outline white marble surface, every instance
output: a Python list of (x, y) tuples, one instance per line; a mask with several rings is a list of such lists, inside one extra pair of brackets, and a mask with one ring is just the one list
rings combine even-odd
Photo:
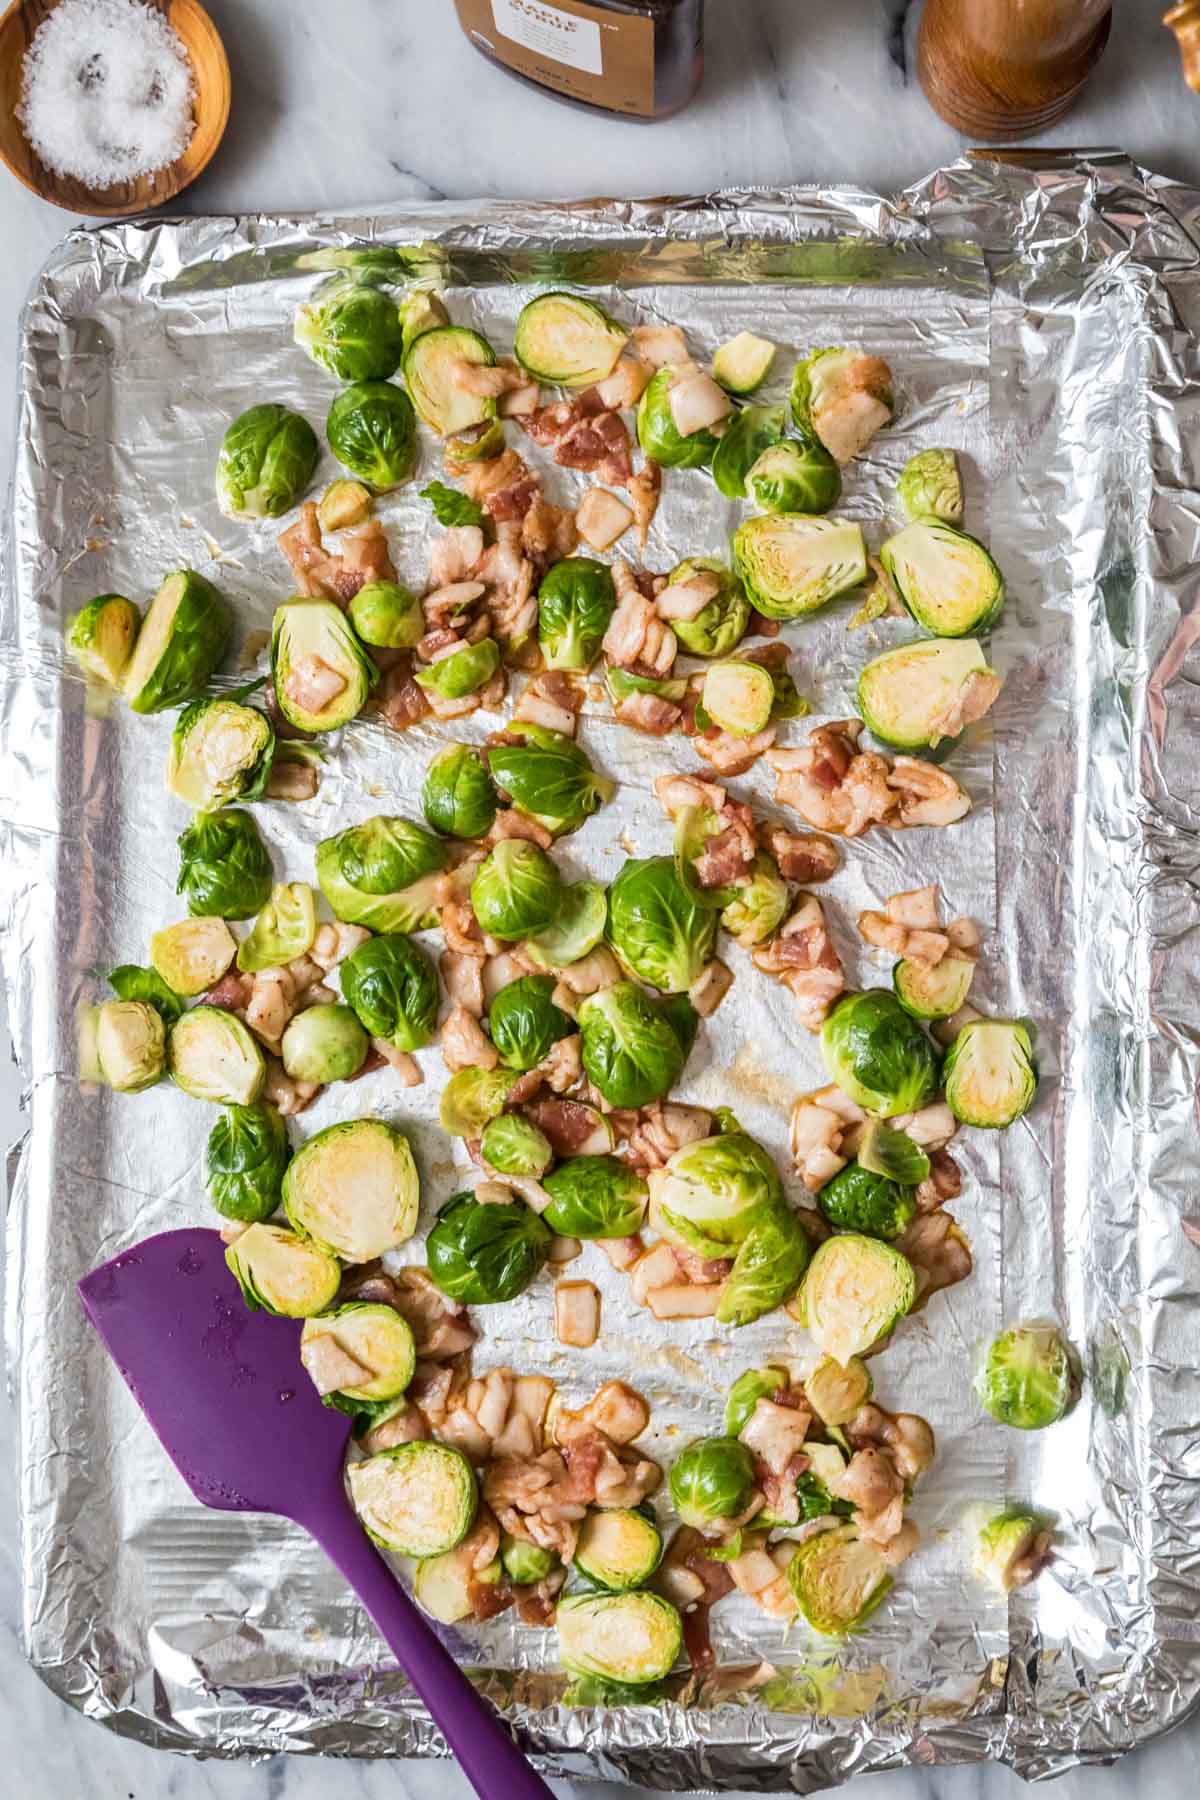
[[(650, 128), (580, 115), (521, 89), (487, 66), (459, 35), (448, 0), (209, 0), (233, 64), (233, 112), (227, 138), (209, 171), (184, 199), (196, 211), (299, 210), (476, 194), (546, 197), (697, 192), (725, 184), (846, 181), (893, 190), (960, 153), (964, 141), (937, 120), (906, 73), (917, 6), (903, 0), (710, 0), (708, 74), (700, 98), (678, 120)], [(27, 1800), (355, 1800), (458, 1800), (466, 1785), (445, 1765), (352, 1764), (292, 1758), (251, 1766), (176, 1759), (127, 1743), (70, 1712), (27, 1670), (18, 1640), (17, 1587), (10, 1545), (0, 1544), (0, 1793)], [(1158, 23), (1165, 0), (1116, 0), (1116, 21), (1106, 57), (1079, 106), (1044, 141), (1082, 146), (1119, 144), (1151, 168), (1200, 185), (1200, 102), (1183, 87), (1173, 41)], [(11, 371), (19, 306), (38, 268), (70, 221), (9, 182), (0, 189), (0, 367)], [(1199, 1724), (1107, 1770), (1072, 1771), (1055, 1788), (1063, 1800), (1181, 1800), (1197, 1791)], [(865, 1778), (854, 1786), (855, 1800), (1000, 1800), (1019, 1786), (1007, 1770), (918, 1769)], [(0, 1054), (0, 1142), (20, 1132), (19, 1077)], [(0, 1404), (0, 1519), (13, 1517), (10, 1424)], [(0, 378), (0, 475), (7, 484), (12, 374)]]

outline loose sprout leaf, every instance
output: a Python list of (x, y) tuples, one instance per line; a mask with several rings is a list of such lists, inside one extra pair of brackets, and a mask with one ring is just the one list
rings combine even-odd
[(511, 1300), (525, 1290), (547, 1261), (552, 1234), (539, 1216), (519, 1199), (507, 1205), (484, 1204), (465, 1191), (453, 1197), (441, 1210), (425, 1245), (429, 1272), (435, 1283), (450, 1297), (465, 1305), (497, 1304)]
[(170, 1025), (180, 1016), (184, 1009), (182, 1000), (154, 969), (131, 964), (122, 964), (113, 969), (108, 978), (109, 984), (120, 1000), (145, 1001), (153, 1006), (166, 1025)]
[(249, 934), (238, 947), (236, 960), (239, 970), (252, 973), (286, 964), (307, 953), (313, 943), (316, 932), (315, 901), (312, 888), (305, 882), (279, 884), (272, 889), (270, 899), (260, 912)]
[(806, 1270), (811, 1256), (810, 1239), (796, 1215), (783, 1205), (766, 1211), (751, 1227), (739, 1245), (732, 1269), (723, 1287), (716, 1315), (718, 1323), (743, 1326), (773, 1310), (793, 1294)]
[(894, 1182), (914, 1188), (927, 1178), (930, 1172), (930, 1161), (925, 1151), (904, 1132), (895, 1130), (876, 1119), (870, 1119), (865, 1126), (856, 1157), (859, 1167)]
[(466, 494), (435, 479), (420, 491), (420, 497), (430, 503), (439, 524), (449, 527), (472, 526), (486, 527), (487, 519), (480, 505)]

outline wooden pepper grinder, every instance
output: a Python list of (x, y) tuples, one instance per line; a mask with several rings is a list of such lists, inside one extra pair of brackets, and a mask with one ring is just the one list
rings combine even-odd
[(1163, 24), (1174, 31), (1179, 43), (1185, 81), (1192, 90), (1200, 92), (1200, 0), (1184, 0), (1164, 15)]
[(944, 120), (983, 143), (1017, 139), (1038, 132), (1059, 118), (1073, 104), (1104, 49), (1110, 29), (1112, 0), (926, 0), (918, 37), (918, 71), (927, 99)]

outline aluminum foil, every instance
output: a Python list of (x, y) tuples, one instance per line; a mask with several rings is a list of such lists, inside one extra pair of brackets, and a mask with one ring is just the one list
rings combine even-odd
[[(963, 1134), (967, 1187), (954, 1208), (974, 1247), (976, 1274), (903, 1325), (875, 1367), (881, 1400), (929, 1416), (941, 1446), (913, 1506), (924, 1542), (864, 1635), (839, 1649), (728, 1600), (713, 1617), (723, 1663), (771, 1662), (777, 1677), (753, 1692), (692, 1685), (657, 1707), (571, 1711), (561, 1706), (554, 1637), (500, 1621), (450, 1640), (549, 1771), (660, 1786), (816, 1790), (864, 1769), (996, 1758), (1035, 1778), (1118, 1754), (1182, 1719), (1199, 1694), (1200, 1391), (1196, 1254), (1179, 1230), (1191, 1202), (1200, 1005), (1196, 982), (1197, 683), (1199, 196), (1103, 155), (955, 164), (892, 201), (857, 191), (730, 192), (686, 202), (414, 205), (372, 217), (155, 220), (71, 234), (43, 273), (24, 317), (12, 529), (0, 661), (3, 959), (32, 1124), (10, 1211), (8, 1343), (19, 1418), (23, 1627), (30, 1660), (55, 1691), (122, 1734), (192, 1753), (440, 1754), (445, 1749), (339, 1576), (295, 1526), (204, 1511), (162, 1453), (77, 1305), (75, 1280), (145, 1234), (207, 1218), (198, 1160), (212, 1114), (165, 1084), (136, 1099), (78, 1090), (72, 1014), (178, 910), (174, 840), (186, 819), (161, 779), (171, 720), (92, 710), (60, 644), (63, 619), (97, 591), (149, 595), (164, 570), (191, 563), (235, 600), (244, 643), (229, 685), (257, 663), (273, 605), (290, 590), (271, 527), (233, 526), (216, 511), (211, 471), (228, 418), (266, 396), (322, 419), (334, 388), (291, 342), (291, 310), (333, 269), (363, 260), (438, 277), (454, 315), (503, 343), (532, 282), (589, 283), (623, 320), (683, 322), (698, 353), (749, 327), (795, 350), (858, 342), (888, 357), (898, 378), (898, 421), (853, 468), (842, 507), (880, 541), (899, 467), (914, 448), (948, 442), (964, 453), (968, 527), (987, 540), (1008, 578), (1009, 601), (990, 653), (1008, 680), (995, 714), (954, 757), (975, 811), (953, 832), (876, 833), (850, 847), (828, 907), (852, 980), (881, 978), (852, 931), (859, 906), (928, 879), (987, 928), (980, 996), (989, 1009), (1036, 1019), (1043, 1081), (1034, 1111), (1007, 1134)], [(562, 1355), (552, 1339), (548, 1277), (518, 1304), (486, 1313), (478, 1361), (551, 1371), (573, 1399), (619, 1374), (651, 1396), (658, 1455), (718, 1422), (725, 1386), (746, 1365), (806, 1348), (782, 1313), (737, 1334), (705, 1322), (656, 1325), (594, 1250), (577, 1266), (604, 1288), (603, 1335), (592, 1353)], [(785, 1163), (788, 1106), (824, 1075), (789, 1001), (732, 950), (739, 980), (690, 1059), (683, 1096), (731, 1106)], [(315, 803), (258, 809), (281, 875), (310, 877), (315, 841), (372, 811), (412, 812), (435, 734), (357, 721), (341, 735)], [(1089, 1369), (1083, 1401), (1063, 1424), (1030, 1437), (991, 1426), (969, 1394), (973, 1348), (1005, 1319), (1058, 1314)], [(651, 778), (694, 753), (614, 727), (597, 697), (582, 725), (588, 751), (621, 785), (617, 800), (560, 850), (563, 866), (611, 879), (624, 855), (668, 848)], [(989, 1601), (965, 1574), (960, 1519), (970, 1501), (1021, 1498), (1059, 1515), (1058, 1560), (1032, 1591)], [(423, 1220), (462, 1180), (435, 1120), (442, 1066), (426, 1051), (424, 1088), (400, 1092), (386, 1072), (325, 1094), (302, 1124), (376, 1111), (411, 1130), (424, 1176)], [(894, 620), (848, 634), (846, 604), (790, 630), (796, 675), (819, 718), (847, 712), (858, 666), (907, 630)], [(722, 553), (737, 512), (701, 474), (670, 477), (646, 561), (663, 569), (686, 553)], [(402, 576), (422, 579), (429, 520), (414, 484), (382, 505)], [(771, 779), (763, 768), (737, 785), (769, 814)], [(576, 478), (554, 469), (550, 496), (566, 500)]]

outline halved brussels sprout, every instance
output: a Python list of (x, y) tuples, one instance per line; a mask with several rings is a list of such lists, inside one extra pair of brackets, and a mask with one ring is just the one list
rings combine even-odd
[(277, 607), (274, 616), (271, 651), (272, 675), (277, 704), (287, 721), (306, 733), (323, 733), (345, 724), (360, 712), (379, 673), (356, 639), (344, 614), (333, 602), (316, 599), (296, 599)]
[(586, 557), (568, 557), (554, 564), (543, 578), (538, 591), (538, 637), (547, 668), (578, 671), (588, 670), (598, 655), (616, 604), (612, 574), (607, 565)]
[(411, 932), (436, 923), (442, 876), (448, 854), (445, 845), (433, 834), (401, 817), (378, 815), (317, 844), (316, 857), (317, 878), (322, 891), (337, 918), (381, 932)]
[(1038, 1539), (1046, 1529), (1045, 1522), (1032, 1513), (1013, 1509), (984, 1517), (977, 1527), (970, 1567), (975, 1577), (1006, 1596), (1029, 1578), (1022, 1565), (1028, 1565)]
[(766, 1211), (750, 1228), (739, 1245), (730, 1274), (723, 1285), (716, 1315), (717, 1322), (738, 1326), (747, 1325), (785, 1302), (795, 1291), (811, 1259), (811, 1242), (798, 1217), (784, 1205)]
[(964, 498), (957, 458), (953, 450), (933, 448), (915, 453), (906, 463), (897, 483), (897, 498), (910, 521), (932, 517), (950, 525), (961, 526), (964, 515)]
[(494, 822), (497, 808), (495, 791), (480, 752), (463, 744), (452, 744), (441, 750), (429, 765), (422, 788), (422, 807), (430, 827), (444, 835), (462, 838), (477, 838), (486, 835)]
[(907, 526), (887, 540), (879, 549), (879, 558), (897, 594), (913, 618), (935, 637), (960, 638), (988, 630), (1001, 613), (1005, 591), (1003, 575), (983, 545), (955, 527), (932, 520), (921, 520)]
[(476, 692), (490, 680), (500, 665), (500, 649), (495, 639), (488, 637), (474, 644), (466, 645), (417, 672), (415, 678), (419, 685), (449, 699), (459, 699)]
[(979, 1019), (962, 1026), (947, 1052), (942, 1071), (946, 1102), (959, 1122), (982, 1128), (1001, 1128), (1012, 1123), (1029, 1111), (1039, 1082), (1030, 1028), (1024, 1021)]
[(505, 1575), (516, 1585), (532, 1585), (545, 1579), (560, 1566), (560, 1560), (554, 1552), (504, 1533), (501, 1538), (500, 1559)]
[(747, 471), (745, 486), (748, 496), (765, 512), (771, 514), (824, 514), (837, 502), (841, 493), (841, 477), (837, 463), (825, 448), (814, 440), (785, 440), (766, 448)]
[(852, 1161), (836, 1173), (817, 1194), (817, 1203), (823, 1215), (835, 1229), (852, 1231), (890, 1240), (901, 1236), (917, 1211), (915, 1189), (863, 1167), (858, 1161)]
[(389, 381), (367, 379), (345, 388), (332, 403), (326, 422), (326, 432), (331, 450), (344, 467), (376, 493), (386, 492), (405, 482), (413, 474), (417, 459), (417, 439), (413, 403), (403, 389)]
[(965, 1005), (976, 967), (970, 959), (947, 955), (938, 964), (930, 966), (901, 959), (893, 967), (893, 988), (902, 1008), (914, 1018), (930, 1021), (949, 1019)]
[[(695, 1030), (694, 1010), (689, 1021), (668, 1009), (669, 1003), (657, 1003), (632, 982), (622, 982), (585, 998), (579, 1010), (583, 1071), (611, 1107), (637, 1108), (665, 1096), (681, 1075)], [(690, 1022), (691, 1034), (685, 1044), (681, 1033)]]
[(541, 1177), (550, 1167), (555, 1155), (548, 1140), (537, 1126), (520, 1114), (500, 1114), (487, 1122), (480, 1143), (480, 1155), (485, 1163), (501, 1175)]
[(715, 663), (706, 671), (702, 692), (702, 706), (714, 724), (735, 736), (751, 737), (762, 731), (772, 716), (775, 692), (771, 673), (759, 664), (735, 659)]
[(797, 429), (806, 436), (816, 436), (839, 463), (845, 463), (864, 449), (876, 431), (891, 420), (894, 402), (891, 373), (886, 361), (853, 349), (830, 347), (813, 351), (795, 367), (791, 392), (792, 417)]
[(224, 654), (230, 638), (233, 620), (227, 602), (212, 584), (192, 569), (182, 569), (166, 576), (150, 604), (122, 678), (122, 690), (133, 712), (146, 714), (182, 705), (200, 694)]
[(118, 684), (132, 654), (140, 623), (140, 612), (133, 602), (119, 594), (104, 594), (93, 599), (74, 616), (68, 628), (66, 646), (87, 676), (114, 687)]
[(629, 1237), (638, 1230), (644, 1221), (647, 1199), (647, 1184), (627, 1163), (611, 1155), (578, 1155), (565, 1159), (542, 1183), (552, 1202), (543, 1210), (542, 1219), (555, 1234), (587, 1240)]
[(388, 378), (398, 368), (405, 346), (403, 324), (396, 303), (378, 287), (346, 277), (327, 286), (295, 311), (293, 338), (319, 366), (325, 367), (341, 381), (353, 383)]
[(473, 1524), (478, 1506), (478, 1483), (470, 1464), (460, 1451), (444, 1444), (421, 1440), (407, 1442), (347, 1465), (347, 1477), (352, 1503), (372, 1541), (395, 1553), (420, 1559), (443, 1554), (461, 1542)]
[[(309, 1320), (301, 1330), (300, 1357), (327, 1406), (354, 1415), (399, 1398), (412, 1380), (416, 1362), (414, 1335), (407, 1321), (394, 1307), (381, 1303), (353, 1302)], [(328, 1381), (336, 1375), (339, 1385), (330, 1388)], [(338, 1360), (328, 1354), (330, 1349), (340, 1353)]]
[(727, 1436), (700, 1439), (687, 1446), (671, 1468), (669, 1479), (669, 1491), (672, 1505), (684, 1525), (703, 1533), (744, 1512), (756, 1483), (755, 1465), (750, 1450), (736, 1438)]
[(589, 955), (603, 939), (607, 923), (608, 897), (606, 888), (598, 882), (582, 881), (564, 886), (559, 913), (553, 924), (526, 940), (524, 950), (529, 959), (541, 968), (556, 970), (570, 965)]
[(419, 1180), (409, 1144), (403, 1133), (381, 1120), (363, 1119), (333, 1124), (311, 1137), (294, 1156), (285, 1174), (282, 1187), (285, 1211), (295, 1229), (351, 1263), (367, 1262), (408, 1240), (416, 1227), (419, 1199)]
[(291, 1152), (284, 1121), (275, 1107), (261, 1101), (248, 1105), (230, 1105), (211, 1129), (205, 1150), (204, 1179), (212, 1205), (224, 1217), (249, 1224), (268, 1219), (281, 1205), (281, 1184)]
[(709, 1256), (727, 1255), (745, 1240), (753, 1228), (784, 1207), (782, 1180), (768, 1153), (745, 1133), (731, 1130), (683, 1146), (669, 1157), (656, 1191), (656, 1207), (663, 1231), (691, 1246), (699, 1233)]
[(442, 1291), (465, 1306), (493, 1304), (510, 1301), (528, 1287), (547, 1261), (552, 1234), (537, 1213), (518, 1198), (507, 1205), (480, 1202), (468, 1191), (453, 1196), (441, 1210), (426, 1242), (428, 1274)]
[(858, 1537), (855, 1528), (849, 1524), (814, 1534), (799, 1545), (788, 1567), (789, 1583), (803, 1616), (812, 1628), (823, 1635), (840, 1636), (860, 1628), (890, 1590), (893, 1581), (883, 1554), (875, 1545)]
[(349, 607), (350, 621), (357, 636), (364, 644), (389, 649), (413, 648), (426, 631), (420, 601), (404, 585), (391, 580), (381, 579), (366, 583), (354, 596)]
[(419, 1560), (414, 1571), (413, 1586), (414, 1597), (425, 1612), (441, 1623), (454, 1624), (472, 1617), (479, 1589), (497, 1585), (502, 1578), (502, 1567), (498, 1558), (478, 1571), (473, 1567), (472, 1546), (465, 1542), (449, 1552)]
[(752, 1415), (760, 1398), (768, 1398), (789, 1384), (789, 1377), (785, 1368), (769, 1367), (745, 1370), (732, 1385), (727, 1396), (724, 1417), (725, 1434), (729, 1438), (736, 1438)]
[(158, 1009), (149, 1000), (117, 999), (89, 1009), (90, 1067), (82, 1071), (83, 1078), (102, 1081), (116, 1092), (138, 1093), (153, 1085), (162, 1077), (166, 1058), (166, 1037), (164, 1021)]
[(339, 478), (327, 486), (317, 507), (318, 522), (322, 532), (329, 533), (351, 528), (366, 521), (372, 514), (372, 494), (362, 482), (347, 478)]
[(447, 438), (443, 448), (443, 460), (448, 473), (454, 474), (463, 472), (475, 462), (492, 459), (500, 455), (507, 446), (503, 422), (498, 418), (492, 418)]
[(769, 619), (790, 620), (812, 612), (866, 580), (868, 569), (865, 545), (860, 525), (849, 520), (799, 514), (769, 515), (751, 517), (739, 529), (732, 540), (735, 565), (755, 608)]
[(658, 370), (643, 392), (637, 411), (637, 436), (645, 456), (662, 467), (690, 468), (703, 466), (710, 463), (720, 441), (710, 429), (702, 429), (685, 436), (680, 433), (671, 408), (670, 393), (679, 372), (669, 365)]
[(342, 993), (370, 1037), (385, 1040), (410, 1053), (430, 1043), (436, 1029), (439, 998), (438, 978), (432, 962), (423, 949), (403, 933), (379, 935), (362, 944), (340, 963)]
[(237, 968), (250, 973), (284, 965), (308, 952), (316, 936), (316, 917), (314, 892), (306, 882), (275, 885), (267, 903), (260, 912), (249, 934), (237, 948)]
[(516, 941), (546, 929), (557, 920), (564, 886), (553, 861), (529, 841), (509, 839), (496, 845), (474, 876), (470, 889), (471, 905), (482, 931), (503, 941)]
[(159, 1014), (165, 1025), (169, 1026), (180, 1016), (184, 1009), (182, 1000), (154, 969), (128, 964), (113, 968), (108, 978), (109, 984), (119, 999), (148, 1002)]
[(257, 1222), (250, 1225), (226, 1250), (225, 1261), (238, 1283), (247, 1306), (284, 1317), (305, 1318), (322, 1312), (333, 1300), (341, 1284), (341, 1269), (337, 1258), (283, 1227)]
[(856, 1154), (856, 1160), (860, 1168), (899, 1184), (914, 1188), (927, 1178), (930, 1172), (930, 1160), (923, 1148), (904, 1132), (894, 1129), (873, 1118), (868, 1120), (863, 1129)]
[(771, 937), (787, 915), (790, 905), (790, 890), (769, 853), (760, 851), (756, 856), (749, 882), (738, 889), (720, 913), (720, 923), (739, 943), (748, 948), (763, 944)]
[(974, 1383), (981, 1403), (996, 1421), (1023, 1430), (1040, 1430), (1062, 1419), (1074, 1401), (1076, 1382), (1071, 1353), (1062, 1335), (1054, 1325), (1028, 1324), (1011, 1327), (991, 1339)]
[(269, 780), (275, 744), (274, 729), (265, 714), (233, 697), (216, 697), (197, 700), (183, 709), (173, 731), (165, 781), (169, 790), (196, 811), (212, 811), (238, 799), (255, 800), (262, 796)]
[(712, 368), (714, 377), (727, 392), (740, 396), (754, 392), (766, 378), (777, 353), (777, 345), (749, 331), (742, 331), (719, 347), (713, 358)]
[(829, 1238), (814, 1252), (797, 1299), (796, 1314), (819, 1348), (843, 1366), (870, 1348), (910, 1310), (917, 1296), (914, 1268), (900, 1252), (876, 1238), (849, 1232)]
[(405, 295), (398, 307), (403, 337), (403, 350), (406, 354), (412, 342), (426, 331), (447, 326), (451, 323), (446, 308), (437, 294), (421, 288), (415, 288)]
[(856, 1104), (883, 1118), (918, 1110), (932, 1098), (938, 1086), (938, 1057), (930, 1041), (889, 989), (871, 989), (846, 995), (834, 1005), (821, 1027), (823, 1057), (831, 1077)]
[(200, 1005), (183, 1014), (168, 1033), (167, 1064), (171, 1079), (190, 1096), (220, 1105), (248, 1105), (257, 1099), (265, 1083), (266, 1065), (260, 1045), (240, 1019), (222, 1008)]
[(515, 328), (514, 349), (518, 362), (538, 380), (572, 388), (588, 387), (610, 375), (630, 335), (594, 302), (574, 293), (555, 291), (536, 296), (523, 307)]
[(320, 453), (316, 434), (304, 417), (277, 403), (263, 403), (251, 407), (230, 424), (223, 437), (216, 470), (216, 491), (221, 512), (238, 519), (277, 518), (291, 508), (302, 496), (311, 481)]
[(211, 813), (198, 813), (179, 838), (180, 865), (176, 891), (185, 897), (190, 915), (242, 920), (255, 915), (267, 902), (272, 891), (272, 865), (252, 815), (239, 809), (226, 809)]
[(720, 912), (733, 901), (741, 890), (737, 884), (706, 887), (701, 884), (696, 873), (696, 865), (705, 852), (711, 840), (722, 835), (729, 828), (723, 815), (708, 805), (682, 807), (676, 815), (674, 839), (674, 860), (677, 876), (684, 890), (696, 905), (704, 909)]
[(485, 339), (477, 332), (447, 325), (423, 331), (411, 341), (404, 355), (403, 376), (413, 403), (422, 421), (440, 436), (456, 435), (496, 416), (496, 399), (474, 395), (455, 380), (457, 366), (463, 363), (487, 367), (495, 366), (495, 354)]
[(844, 1364), (829, 1356), (823, 1356), (804, 1381), (805, 1393), (817, 1417), (827, 1426), (837, 1427), (848, 1423), (873, 1394), (873, 1381), (867, 1365), (857, 1356), (851, 1355)]
[(745, 406), (734, 416), (721, 437), (712, 458), (711, 470), (717, 490), (728, 498), (746, 498), (748, 473), (764, 452), (784, 438), (786, 412), (783, 406)]
[(489, 1007), (488, 1030), (501, 1059), (507, 1067), (522, 1071), (530, 1070), (543, 1061), (557, 1041), (573, 1034), (576, 1028), (574, 1019), (553, 1002), (555, 982), (551, 975), (536, 974), (519, 977), (496, 994)]
[(489, 1121), (503, 1113), (509, 1090), (520, 1077), (518, 1072), (501, 1068), (489, 1071), (468, 1067), (452, 1076), (443, 1090), (439, 1115), (442, 1128), (452, 1135), (468, 1138), (479, 1137)]
[(667, 993), (685, 993), (714, 954), (717, 928), (716, 912), (696, 904), (680, 880), (672, 856), (628, 860), (609, 891), (607, 938), (621, 963), (631, 974)]
[(530, 736), (526, 727), (526, 742), (497, 746), (486, 753), (491, 780), (519, 811), (529, 815), (558, 836), (576, 829), (617, 791), (614, 781), (595, 772), (585, 752), (570, 739), (549, 731)]
[(671, 625), (681, 647), (694, 655), (707, 657), (728, 655), (744, 636), (750, 620), (751, 605), (734, 573), (718, 559), (706, 557), (688, 557), (678, 564), (668, 577), (668, 586), (688, 583), (700, 576), (709, 575), (716, 577), (719, 584), (717, 592), (692, 619), (672, 618)]
[(347, 1005), (328, 1003), (306, 1007), (295, 1015), (284, 1030), (280, 1046), (280, 1056), (286, 1072), (293, 1080), (320, 1085), (353, 1077), (362, 1067), (369, 1049), (369, 1039), (354, 1011)]
[(682, 1623), (678, 1609), (660, 1596), (643, 1590), (617, 1594), (571, 1595), (559, 1602), (556, 1619), (562, 1665), (569, 1673), (638, 1687), (658, 1681), (668, 1674), (679, 1654), (682, 1643)]
[(580, 1528), (574, 1559), (576, 1569), (589, 1581), (611, 1592), (620, 1593), (643, 1586), (652, 1576), (662, 1557), (663, 1541), (657, 1525), (642, 1512), (627, 1507), (589, 1511)]
[(236, 952), (236, 942), (224, 921), (218, 918), (193, 918), (161, 929), (152, 935), (150, 943), (150, 958), (153, 968), (174, 993), (188, 997), (199, 995), (214, 985), (227, 970)]
[(901, 750), (919, 750), (936, 747), (948, 735), (942, 724), (953, 715), (962, 690), (978, 675), (993, 676), (978, 642), (973, 639), (924, 640), (894, 648), (869, 662), (859, 675), (857, 707), (869, 729), (882, 741)]

